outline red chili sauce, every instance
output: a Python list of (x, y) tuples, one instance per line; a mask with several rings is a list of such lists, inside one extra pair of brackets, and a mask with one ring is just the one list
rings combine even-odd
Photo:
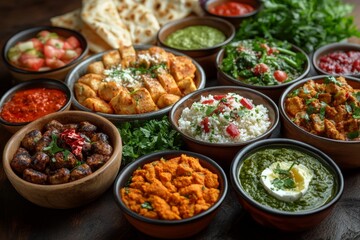
[(209, 12), (210, 12), (213, 14), (224, 16), (239, 16), (247, 14), (255, 10), (254, 7), (248, 4), (245, 3), (235, 2), (230, 1), (232, 2), (227, 2), (220, 4), (220, 5), (209, 8)]
[(67, 100), (67, 96), (63, 91), (55, 89), (37, 88), (32, 89), (22, 90), (14, 94), (14, 95), (4, 106), (1, 111), (1, 117), (8, 122), (17, 123), (29, 122), (39, 118), (46, 115), (57, 111), (64, 106)]
[(319, 68), (328, 73), (333, 74), (360, 74), (360, 51), (337, 51), (325, 55), (321, 57), (320, 56), (319, 62), (318, 64)]

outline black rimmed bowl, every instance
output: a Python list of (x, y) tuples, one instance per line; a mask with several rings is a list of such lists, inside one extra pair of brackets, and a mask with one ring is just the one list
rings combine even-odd
[[(96, 113), (108, 119), (114, 123), (126, 122), (130, 121), (139, 120), (147, 120), (151, 119), (160, 118), (165, 115), (169, 112), (172, 106), (167, 106), (167, 107), (151, 112), (139, 114), (112, 114), (97, 112)], [(90, 57), (83, 61), (74, 68), (67, 76), (65, 81), (69, 88), (74, 92), (74, 86), (80, 77), (86, 74), (88, 69), (89, 64), (97, 61), (101, 61), (103, 55), (111, 51), (99, 53)], [(195, 77), (194, 81), (197, 88), (201, 89), (205, 87), (206, 78), (202, 67), (194, 60), (190, 58), (195, 66), (196, 68)], [(72, 100), (72, 105), (75, 109), (85, 111), (92, 111), (86, 107), (79, 103), (74, 94)], [(151, 47), (151, 45), (134, 45), (135, 50), (145, 50)], [(167, 48), (162, 48), (165, 50), (177, 56), (186, 56), (181, 53)]]
[(322, 75), (327, 74), (333, 74), (351, 76), (355, 77), (360, 78), (360, 44), (341, 42), (337, 43), (333, 43), (325, 45), (317, 49), (314, 53), (312, 57), (312, 63), (317, 73)]
[[(229, 168), (232, 160), (238, 151), (249, 144), (260, 140), (261, 139), (269, 138), (275, 131), (279, 123), (279, 112), (276, 104), (267, 96), (255, 90), (236, 86), (219, 86), (215, 87), (211, 87), (196, 91), (186, 96), (174, 104), (169, 114), (169, 119), (174, 129), (178, 131), (181, 134), (187, 149), (210, 157), (216, 161), (224, 168)], [(269, 117), (270, 124), (267, 130), (262, 134), (249, 140), (240, 142), (218, 143), (214, 143), (196, 139), (196, 138), (187, 134), (179, 128), (179, 120), (184, 109), (188, 107), (190, 108), (194, 102), (199, 102), (202, 96), (215, 95), (223, 95), (229, 93), (234, 93), (249, 99), (253, 100), (253, 104), (257, 105), (261, 104), (267, 108)]]
[[(11, 88), (1, 97), (0, 104), (0, 113), (2, 112), (5, 104), (10, 101), (17, 92), (32, 89), (39, 88), (50, 89), (54, 89), (62, 91), (66, 96), (66, 103), (56, 112), (61, 112), (69, 110), (71, 106), (71, 102), (72, 94), (69, 88), (64, 82), (56, 80), (50, 79), (35, 79), (20, 83), (16, 85)], [(5, 120), (0, 114), (0, 124), (11, 133), (14, 133), (29, 123), (30, 122), (12, 122)], [(47, 103), (43, 103), (44, 105)]]
[[(14, 78), (16, 82), (20, 82), (27, 81), (32, 79), (45, 78), (50, 78), (63, 81), (70, 70), (72, 69), (87, 56), (88, 50), (88, 45), (86, 40), (84, 36), (80, 33), (76, 31), (69, 29), (60, 27), (50, 26), (38, 26), (27, 29), (21, 31), (15, 34), (8, 39), (2, 49), (2, 57), (6, 67)], [(34, 71), (27, 69), (20, 68), (10, 62), (7, 56), (9, 50), (17, 43), (21, 41), (28, 40), (36, 36), (36, 34), (45, 30), (51, 32), (57, 33), (58, 35), (66, 38), (72, 36), (76, 37), (79, 42), (82, 49), (82, 53), (78, 57), (72, 61), (61, 67), (48, 70), (40, 71)]]
[[(303, 67), (303, 71), (301, 73), (297, 78), (290, 81), (276, 85), (266, 86), (262, 86), (245, 83), (241, 79), (237, 79), (224, 72), (221, 68), (222, 63), (226, 53), (225, 49), (220, 50), (216, 58), (217, 80), (220, 85), (225, 85), (240, 86), (253, 89), (258, 91), (270, 97), (273, 101), (278, 102), (282, 92), (288, 87), (295, 82), (306, 77), (309, 73), (311, 64), (310, 59), (304, 51), (298, 47), (292, 44), (291, 50), (296, 53), (301, 53), (304, 57), (306, 59)], [(229, 44), (235, 44), (234, 42)]]
[[(162, 151), (142, 156), (135, 161), (123, 168), (115, 181), (114, 188), (114, 193), (115, 201), (127, 220), (138, 230), (148, 235), (153, 237), (166, 239), (185, 238), (192, 236), (206, 228), (208, 225), (216, 215), (222, 204), (226, 196), (228, 189), (228, 183), (225, 173), (217, 163), (208, 157), (197, 153), (186, 151)], [(203, 167), (218, 175), (219, 186), (220, 192), (218, 200), (208, 209), (192, 217), (179, 220), (164, 220), (148, 218), (134, 212), (127, 207), (123, 201), (120, 192), (121, 188), (125, 187), (134, 171), (140, 168), (145, 164), (150, 163), (161, 158), (168, 159), (179, 156), (184, 153), (188, 156), (197, 158), (202, 166)]]
[[(285, 105), (287, 97), (294, 91), (302, 86), (308, 81), (312, 80), (316, 83), (324, 83), (324, 79), (331, 75), (320, 75), (318, 76), (310, 77), (301, 80), (288, 87), (283, 93), (280, 98), (279, 103), (280, 118), (281, 122), (283, 136), (289, 138), (304, 142), (317, 148), (329, 155), (342, 169), (360, 168), (360, 157), (359, 153), (360, 145), (360, 140), (338, 140), (320, 136), (309, 132), (299, 126), (293, 122), (291, 117), (287, 114)], [(354, 77), (346, 76), (345, 78), (348, 84), (355, 89), (360, 89), (360, 79)]]
[[(235, 28), (227, 21), (223, 19), (217, 17), (211, 16), (204, 16), (202, 17), (189, 17), (182, 19), (172, 21), (162, 26), (157, 35), (158, 45), (180, 52), (189, 56), (195, 59), (204, 69), (208, 78), (216, 75), (215, 64), (214, 66), (216, 55), (221, 48), (232, 40), (235, 35)], [(225, 40), (220, 43), (210, 47), (198, 49), (179, 49), (175, 47), (170, 46), (166, 44), (166, 40), (170, 34), (190, 26), (207, 26), (221, 31), (225, 36)]]
[[(259, 141), (251, 144), (241, 150), (235, 157), (231, 165), (230, 178), (232, 186), (236, 193), (240, 203), (258, 223), (264, 226), (288, 232), (295, 232), (307, 230), (316, 226), (322, 222), (331, 212), (335, 205), (342, 195), (344, 187), (344, 180), (340, 169), (331, 158), (321, 151), (312, 146), (295, 140), (287, 139), (273, 138)], [(297, 211), (287, 211), (275, 209), (256, 201), (244, 188), (241, 182), (239, 175), (245, 160), (251, 155), (260, 150), (282, 148), (295, 150), (305, 154), (314, 158), (334, 177), (333, 193), (331, 198), (322, 205), (316, 208), (312, 209)], [(254, 181), (259, 181), (260, 176), (254, 174)]]

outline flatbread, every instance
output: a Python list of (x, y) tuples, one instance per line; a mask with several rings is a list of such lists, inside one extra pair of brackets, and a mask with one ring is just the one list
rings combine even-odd
[(51, 18), (50, 21), (53, 26), (68, 28), (73, 30), (80, 31), (81, 30), (83, 26), (83, 22), (80, 16), (81, 12), (81, 10), (80, 8), (65, 14)]
[(121, 19), (117, 11), (113, 0), (84, 0), (81, 15), (82, 20), (93, 30), (112, 48), (119, 48), (122, 46), (128, 46), (132, 45), (132, 42), (130, 34), (127, 28)]
[(82, 29), (80, 31), (87, 40), (89, 48), (89, 50), (95, 53), (99, 53), (108, 50), (113, 48), (103, 40), (100, 36), (96, 34), (96, 32), (91, 29), (87, 24), (84, 24)]
[(154, 14), (144, 6), (138, 3), (133, 0), (114, 0), (118, 12), (120, 17), (126, 26), (130, 33), (132, 40), (133, 44), (138, 44), (155, 43), (157, 33), (160, 28), (160, 26)]

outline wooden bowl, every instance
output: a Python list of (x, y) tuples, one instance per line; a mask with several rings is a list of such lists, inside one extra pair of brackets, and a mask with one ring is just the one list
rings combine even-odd
[[(32, 79), (43, 78), (49, 78), (64, 81), (67, 74), (72, 69), (86, 57), (88, 52), (88, 45), (86, 40), (84, 36), (78, 32), (70, 29), (58, 27), (50, 26), (39, 26), (23, 30), (15, 34), (7, 40), (5, 44), (2, 49), (2, 57), (6, 67), (7, 67), (11, 74), (17, 82), (22, 82), (27, 81)], [(44, 71), (34, 71), (22, 69), (17, 67), (9, 62), (7, 55), (10, 48), (14, 46), (17, 42), (27, 40), (33, 37), (38, 33), (44, 30), (57, 33), (60, 36), (67, 37), (74, 36), (78, 39), (83, 50), (79, 57), (62, 67)]]
[[(274, 138), (259, 141), (249, 145), (240, 151), (235, 157), (231, 165), (230, 178), (231, 183), (240, 203), (245, 210), (249, 212), (253, 219), (260, 224), (266, 227), (277, 229), (284, 232), (298, 232), (311, 229), (316, 226), (330, 214), (335, 205), (342, 195), (344, 188), (344, 182), (342, 174), (340, 170), (333, 160), (325, 154), (316, 148), (304, 143), (298, 141), (287, 139)], [(334, 176), (335, 188), (333, 196), (323, 205), (313, 209), (292, 212), (279, 210), (260, 203), (252, 198), (244, 189), (241, 183), (239, 176), (242, 165), (244, 161), (250, 155), (260, 150), (269, 148), (284, 148), (296, 150), (304, 153), (316, 159)], [(254, 174), (254, 177), (261, 177)]]
[[(120, 168), (122, 155), (122, 144), (120, 135), (117, 129), (111, 122), (104, 118), (95, 114), (81, 111), (72, 111), (70, 112), (59, 112), (48, 115), (25, 126), (13, 135), (7, 143), (3, 152), (3, 165), (5, 173), (10, 182), (19, 194), (29, 201), (37, 205), (48, 208), (63, 209), (78, 207), (94, 200), (103, 194), (112, 184), (116, 177)], [(68, 183), (53, 185), (43, 185), (31, 183), (24, 180), (13, 171), (10, 165), (12, 159), (26, 133), (35, 129), (41, 129), (45, 124), (54, 119), (64, 123), (75, 123), (83, 121), (88, 121), (97, 126), (103, 132), (108, 135), (113, 148), (113, 152), (110, 158), (102, 167), (85, 177)]]
[[(187, 151), (172, 151), (168, 150), (149, 154), (141, 157), (124, 168), (120, 173), (115, 182), (114, 189), (114, 194), (115, 200), (125, 217), (136, 229), (150, 236), (158, 238), (166, 239), (187, 238), (196, 234), (204, 229), (212, 220), (216, 215), (220, 208), (226, 196), (228, 189), (228, 183), (225, 173), (219, 165), (211, 159), (203, 155)], [(198, 158), (201, 165), (205, 168), (218, 175), (220, 193), (218, 201), (208, 209), (192, 217), (179, 220), (165, 220), (148, 218), (134, 212), (127, 207), (120, 196), (120, 189), (124, 187), (135, 170), (142, 167), (144, 164), (152, 162), (161, 158), (169, 159), (180, 156), (182, 154), (193, 157)]]

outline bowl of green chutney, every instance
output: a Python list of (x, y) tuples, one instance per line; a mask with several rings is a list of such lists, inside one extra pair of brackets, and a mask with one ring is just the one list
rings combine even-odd
[(331, 158), (321, 151), (307, 144), (294, 140), (283, 138), (272, 138), (258, 141), (249, 145), (238, 152), (233, 161), (230, 170), (230, 177), (231, 183), (238, 197), (240, 203), (245, 210), (249, 212), (253, 219), (261, 225), (287, 232), (294, 232), (307, 230), (318, 225), (328, 216), (343, 193), (344, 186), (344, 182), (342, 174), (339, 168)]
[(178, 51), (191, 57), (197, 61), (204, 69), (207, 77), (214, 77), (216, 74), (216, 69), (215, 62), (216, 56), (220, 49), (231, 41), (235, 35), (235, 28), (231, 23), (218, 17), (206, 16), (201, 17), (189, 17), (182, 19), (172, 21), (162, 26), (157, 35), (157, 44), (163, 47)]

